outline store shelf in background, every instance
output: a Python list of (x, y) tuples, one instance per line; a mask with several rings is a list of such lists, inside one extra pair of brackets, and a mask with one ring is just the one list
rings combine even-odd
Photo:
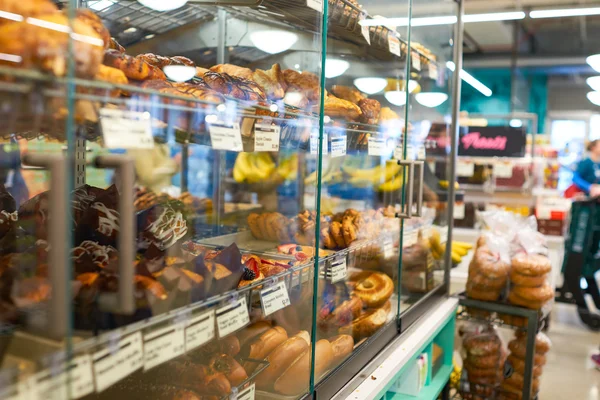
[(451, 373), (453, 369), (453, 365), (443, 365), (437, 373), (433, 377), (430, 383), (427, 385), (419, 392), (418, 396), (412, 396), (401, 394), (388, 392), (384, 399), (387, 400), (435, 400), (447, 384)]

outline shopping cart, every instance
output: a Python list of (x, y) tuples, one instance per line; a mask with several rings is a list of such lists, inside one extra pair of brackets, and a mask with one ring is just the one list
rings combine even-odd
[(574, 201), (572, 205), (571, 219), (568, 236), (565, 245), (565, 254), (562, 269), (564, 279), (562, 288), (556, 288), (556, 301), (576, 305), (578, 313), (582, 321), (592, 330), (600, 330), (600, 314), (590, 309), (586, 299), (586, 294), (591, 297), (596, 308), (600, 311), (600, 291), (595, 276), (600, 269), (600, 198), (592, 198), (579, 201)]

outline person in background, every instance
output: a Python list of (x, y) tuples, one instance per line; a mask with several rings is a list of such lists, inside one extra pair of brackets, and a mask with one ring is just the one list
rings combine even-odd
[(600, 196), (600, 140), (594, 140), (589, 143), (587, 147), (589, 157), (579, 162), (576, 170), (573, 176), (573, 184), (574, 188), (592, 197)]

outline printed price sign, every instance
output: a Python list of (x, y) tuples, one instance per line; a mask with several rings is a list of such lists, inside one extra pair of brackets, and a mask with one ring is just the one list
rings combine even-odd
[(321, 13), (323, 12), (323, 1), (321, 0), (307, 0), (307, 6)]
[(429, 77), (432, 79), (437, 81), (437, 80), (439, 76), (437, 63), (433, 61), (430, 61), (429, 66)]
[(461, 161), (458, 161), (457, 166), (456, 173), (458, 177), (472, 177), (474, 174), (474, 163)]
[(97, 352), (93, 356), (93, 367), (96, 386), (96, 391), (101, 392), (115, 383), (131, 374), (143, 366), (144, 360), (143, 341), (141, 332), (137, 332), (117, 341), (114, 349), (106, 348)]
[(100, 116), (100, 121), (104, 142), (106, 148), (143, 149), (150, 149), (154, 147), (154, 140), (152, 135), (151, 120), (150, 112), (140, 112), (116, 109), (101, 108), (99, 112)]
[(393, 158), (397, 160), (402, 160), (403, 158), (403, 150), (402, 146), (398, 146), (394, 148)]
[(260, 298), (264, 316), (267, 316), (273, 313), (290, 305), (290, 300), (288, 294), (287, 288), (283, 280), (275, 285), (261, 290), (260, 293)]
[(346, 155), (347, 145), (347, 136), (345, 135), (342, 135), (338, 136), (332, 136), (331, 139), (331, 157), (337, 157), (344, 156)]
[(395, 32), (390, 32), (388, 35), (389, 52), (398, 56), (402, 55), (401, 54), (400, 49), (400, 42), (398, 37), (397, 37)]
[(379, 138), (369, 137), (368, 140), (368, 155), (373, 156), (383, 156), (385, 153), (386, 147), (386, 143), (384, 138)]
[(346, 257), (342, 256), (332, 261), (331, 266), (331, 283), (334, 283), (345, 280), (347, 276), (347, 264)]
[(495, 162), (493, 169), (494, 175), (498, 178), (511, 178), (513, 174), (513, 168), (511, 163), (507, 162), (497, 162), (496, 164)]
[(237, 400), (254, 400), (255, 398), (255, 385), (253, 382), (250, 386), (243, 390), (239, 392), (237, 396)]
[(247, 325), (250, 321), (245, 297), (244, 297), (226, 306), (220, 308), (216, 310), (216, 317), (219, 337), (221, 338), (238, 330)]
[[(364, 38), (369, 45), (371, 44), (370, 37), (370, 27), (368, 26), (361, 25), (361, 33)], [(360, 18), (361, 21), (366, 19), (366, 14), (362, 13), (359, 18)]]
[(279, 151), (280, 141), (280, 132), (281, 128), (279, 126), (268, 124), (260, 124), (256, 123), (254, 130), (254, 150), (258, 152), (261, 151)]
[(458, 202), (454, 204), (453, 214), (453, 218), (461, 220), (465, 218), (465, 204), (462, 202), (458, 203)]
[(149, 333), (144, 335), (144, 370), (148, 370), (163, 363), (183, 354), (185, 350), (185, 346), (184, 323), (178, 323)]
[(418, 53), (414, 51), (411, 52), (411, 57), (412, 67), (418, 71), (422, 70), (421, 69), (421, 61), (420, 57)]
[(192, 318), (187, 322), (187, 326), (185, 330), (185, 348), (186, 352), (198, 347), (212, 340), (215, 336), (215, 311), (211, 310), (200, 315)]
[(243, 150), (243, 147), (240, 127), (238, 123), (228, 124), (221, 122), (209, 123), (209, 132), (210, 134), (212, 147), (216, 150), (226, 150), (239, 152)]
[[(319, 136), (317, 132), (313, 133), (311, 133), (310, 138), (310, 153), (313, 154), (318, 154), (318, 150)], [(324, 133), (323, 136), (322, 150), (322, 154), (324, 155), (328, 153), (327, 139), (327, 134)]]
[[(62, 362), (33, 376), (30, 382), (30, 386), (34, 393), (34, 398), (45, 399), (61, 399), (70, 398), (77, 399), (94, 392), (94, 383), (92, 369), (91, 356), (87, 355), (78, 356), (68, 362)], [(69, 398), (69, 389), (71, 394)]]

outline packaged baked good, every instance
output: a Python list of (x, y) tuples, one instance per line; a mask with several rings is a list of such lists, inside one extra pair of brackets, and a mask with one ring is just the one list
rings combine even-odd
[(464, 353), (463, 364), (467, 374), (467, 378), (471, 385), (476, 385), (488, 388), (492, 390), (501, 383), (503, 366), (506, 358), (506, 353), (501, 340), (494, 328), (485, 324), (467, 323), (460, 329), (463, 333), (463, 343)]
[(510, 265), (502, 260), (504, 258), (500, 252), (491, 250), (488, 243), (499, 240), (491, 237), (484, 246), (479, 246), (476, 250), (470, 265), (466, 291), (467, 296), (474, 299), (486, 301), (496, 301), (501, 297), (507, 282), (510, 269)]

